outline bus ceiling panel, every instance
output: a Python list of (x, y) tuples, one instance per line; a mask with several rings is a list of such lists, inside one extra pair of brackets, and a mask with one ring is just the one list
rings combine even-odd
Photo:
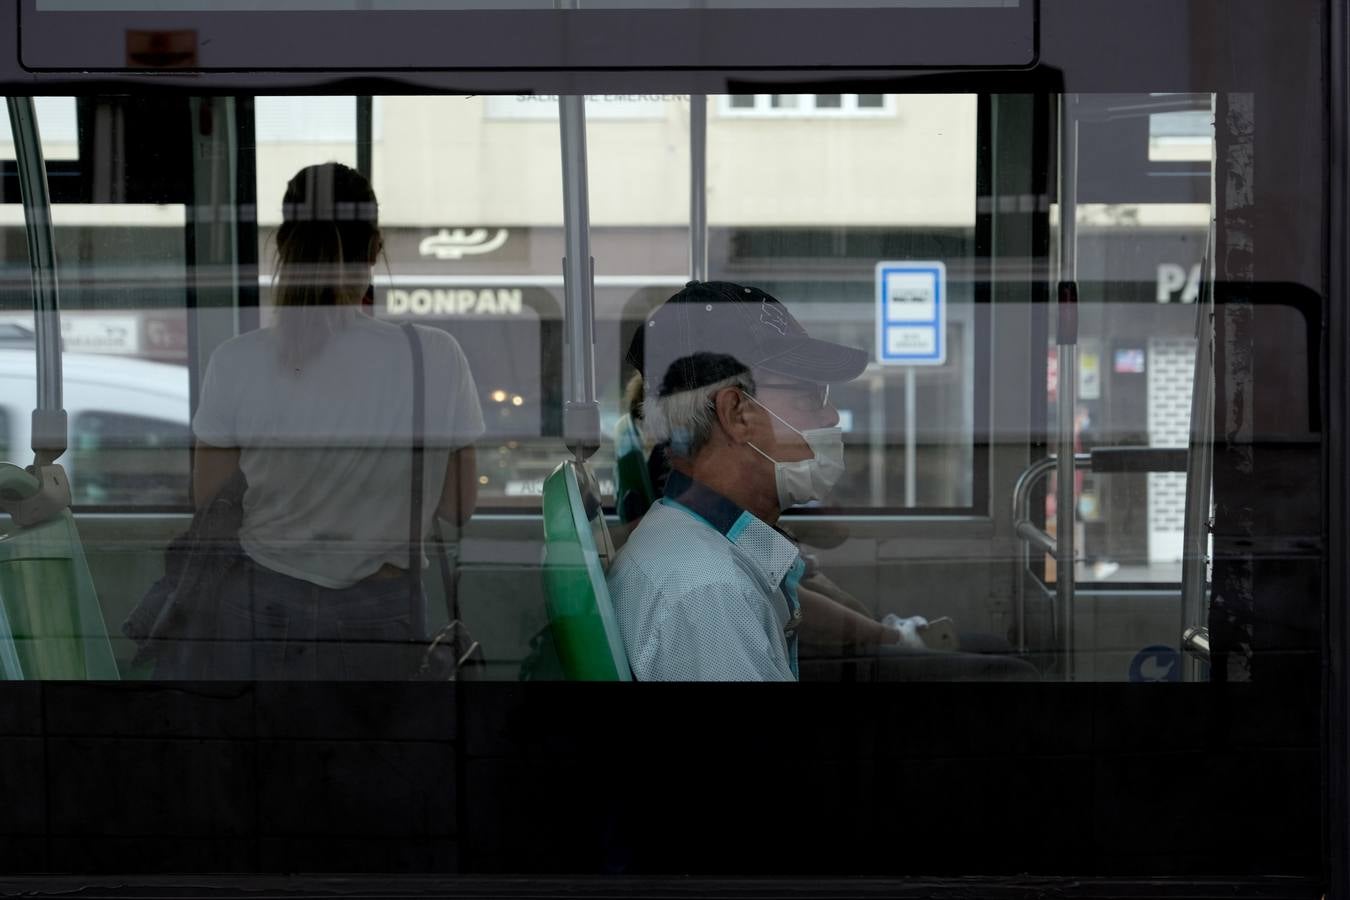
[[(363, 12), (360, 28), (332, 31), (327, 22), (347, 23), (354, 12), (175, 13), (218, 20), (248, 38), (229, 68), (213, 68), (198, 28), (195, 55), (136, 56), (128, 66), (128, 52), (146, 29), (145, 11), (108, 12), (109, 4), (83, 0), (22, 0), (12, 13), (22, 28), (0, 28), (0, 87), (15, 93), (50, 93), (124, 89), (153, 90), (381, 93), (736, 93), (768, 90), (921, 91), (1038, 92), (1063, 88), (1075, 92), (1208, 91), (1257, 90), (1272, 84), (1307, 90), (1321, 78), (1320, 0), (1292, 0), (1277, 5), (1258, 0), (1020, 0), (1016, 7), (982, 8), (979, 0), (956, 0), (945, 9), (883, 8), (892, 0), (869, 0), (882, 8), (830, 10), (828, 28), (818, 27), (806, 10), (772, 8), (795, 0), (755, 0), (756, 9), (657, 10), (438, 10)], [(493, 22), (463, 51), (446, 39), (479, 19)], [(1027, 12), (1033, 12), (1033, 54), (1005, 53), (1005, 41), (1021, 46)], [(495, 16), (545, 17), (557, 27), (514, 29)], [(699, 16), (731, 16), (731, 28), (694, 29)], [(621, 21), (625, 30), (622, 41), (604, 38)], [(229, 40), (211, 40), (212, 52), (228, 52)], [(639, 21), (667, 23), (649, 35)], [(457, 23), (452, 30), (433, 24), (434, 16)], [(614, 53), (633, 57), (616, 69)], [(583, 29), (581, 23), (604, 21), (604, 27)], [(1006, 26), (994, 21), (1005, 14), (1014, 17)], [(863, 30), (861, 22), (883, 22)]]
[[(161, 2), (85, 0), (22, 0), (20, 26), (23, 63), (32, 70), (104, 70), (188, 68), (216, 71), (253, 69), (320, 70), (647, 68), (750, 68), (893, 65), (897, 58), (914, 67), (988, 66), (1021, 67), (1035, 63), (1035, 0), (852, 0), (828, 3), (799, 0), (701, 0), (697, 3), (644, 0), (594, 0), (571, 10), (555, 10), (551, 1), (495, 3), (482, 0), (326, 2), (276, 0), (262, 8), (232, 0), (176, 0)], [(772, 25), (774, 40), (765, 40), (766, 25)]]

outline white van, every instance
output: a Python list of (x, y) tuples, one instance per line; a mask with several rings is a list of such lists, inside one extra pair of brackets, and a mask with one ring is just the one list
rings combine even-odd
[[(64, 406), (68, 414), (68, 450), (60, 459), (70, 478), (74, 503), (78, 506), (181, 506), (189, 502), (191, 432), (188, 369), (182, 366), (104, 354), (83, 354), (63, 353)], [(35, 351), (30, 347), (0, 348), (0, 461), (24, 465), (31, 463), (31, 416), (36, 396)]]

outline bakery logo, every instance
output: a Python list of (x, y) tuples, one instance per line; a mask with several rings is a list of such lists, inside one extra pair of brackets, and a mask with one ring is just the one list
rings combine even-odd
[(508, 230), (503, 228), (497, 229), (495, 234), (490, 235), (488, 228), (476, 228), (470, 231), (462, 228), (450, 229), (443, 228), (436, 234), (423, 239), (419, 245), (419, 255), (444, 260), (460, 260), (466, 256), (485, 255), (500, 249), (506, 242), (509, 236)]

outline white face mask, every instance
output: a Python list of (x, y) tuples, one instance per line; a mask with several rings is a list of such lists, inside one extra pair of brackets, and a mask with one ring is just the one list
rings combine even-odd
[(775, 480), (780, 510), (815, 500), (823, 500), (841, 478), (845, 468), (842, 429), (838, 426), (799, 430), (752, 396), (744, 394), (789, 429), (803, 438), (814, 454), (812, 458), (787, 462), (777, 461), (750, 442), (749, 446), (774, 464)]

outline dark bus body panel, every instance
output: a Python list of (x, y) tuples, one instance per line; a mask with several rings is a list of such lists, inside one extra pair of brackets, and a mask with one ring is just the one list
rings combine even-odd
[[(26, 812), (5, 839), (9, 871), (168, 874), (321, 872), (795, 877), (1092, 875), (1180, 879), (1290, 876), (1291, 895), (1314, 896), (1320, 881), (1319, 699), (1248, 684), (1195, 685), (1150, 696), (1131, 685), (998, 685), (994, 684), (852, 685), (846, 696), (827, 685), (803, 685), (801, 695), (776, 695), (753, 686), (657, 687), (643, 695), (598, 685), (584, 697), (564, 684), (209, 684), (184, 685), (9, 685), (7, 708), (38, 714), (10, 723), (4, 747), (15, 803)], [(793, 727), (803, 707), (816, 716), (811, 729)]]

